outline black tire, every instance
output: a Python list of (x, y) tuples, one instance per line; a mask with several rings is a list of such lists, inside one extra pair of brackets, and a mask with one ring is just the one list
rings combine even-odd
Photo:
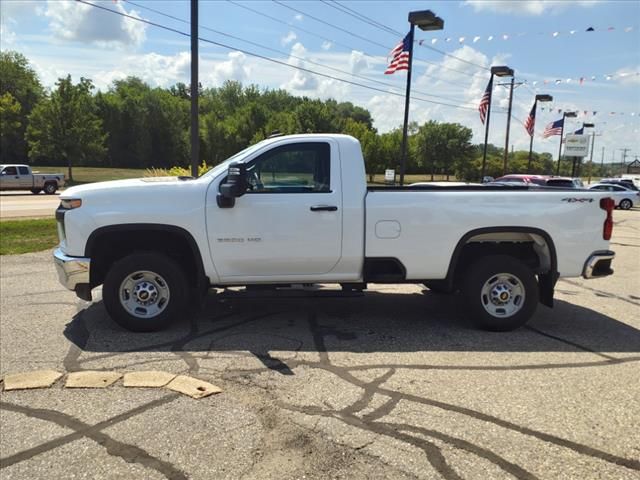
[(619, 204), (619, 208), (623, 210), (628, 210), (632, 208), (633, 204), (631, 200), (627, 199), (622, 199)]
[(35, 189), (31, 189), (31, 193), (35, 194), (39, 194), (41, 191), (41, 189), (37, 189), (33, 188)]
[(46, 183), (44, 187), (44, 192), (48, 195), (54, 195), (57, 190), (57, 184), (53, 182), (48, 182), (50, 183)]
[[(132, 254), (119, 260), (112, 265), (106, 276), (103, 287), (103, 301), (106, 308), (113, 320), (125, 329), (136, 332), (149, 332), (162, 330), (168, 326), (180, 315), (184, 315), (187, 310), (190, 296), (190, 289), (184, 272), (177, 262), (164, 254), (152, 252), (142, 252)], [(137, 272), (148, 272), (154, 275), (158, 284), (169, 290), (168, 298), (157, 315), (142, 318), (131, 313), (123, 304), (126, 300), (121, 301), (121, 295), (129, 294), (129, 303), (136, 303), (130, 290), (121, 292), (125, 281)], [(141, 305), (139, 314), (148, 310)]]
[[(532, 270), (516, 258), (504, 255), (490, 255), (482, 258), (473, 263), (465, 272), (462, 287), (462, 291), (465, 301), (465, 307), (473, 322), (480, 328), (492, 331), (508, 331), (516, 329), (525, 324), (535, 312), (539, 297), (538, 283)], [(487, 283), (492, 293), (495, 288), (501, 289), (503, 285), (509, 290), (510, 300), (513, 298), (513, 308), (517, 309), (511, 314), (507, 313), (508, 307), (503, 308), (499, 305), (492, 304), (491, 297), (483, 294), (483, 288)], [(503, 273), (508, 275), (497, 281), (498, 275)], [(514, 279), (519, 282), (517, 288), (511, 283)], [(491, 313), (491, 309), (499, 311), (503, 310), (503, 316), (497, 312)], [(495, 286), (491, 287), (491, 280), (496, 281)], [(516, 295), (517, 291), (524, 294)], [(506, 277), (510, 281), (503, 281)], [(521, 303), (517, 303), (519, 298)]]

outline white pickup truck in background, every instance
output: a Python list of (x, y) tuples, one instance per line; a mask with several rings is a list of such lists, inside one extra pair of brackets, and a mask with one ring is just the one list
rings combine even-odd
[(189, 302), (212, 287), (314, 283), (341, 283), (345, 289), (365, 289), (368, 283), (421, 283), (434, 290), (461, 293), (461, 302), (480, 328), (509, 331), (524, 324), (533, 314), (539, 302), (552, 307), (555, 282), (560, 277), (597, 277), (610, 275), (614, 253), (610, 251), (613, 202), (603, 193), (572, 189), (535, 189), (517, 186), (467, 186), (367, 187), (360, 143), (352, 137), (328, 133), (271, 137), (244, 150), (198, 178), (152, 178), (107, 182), (70, 188), (62, 194), (57, 214), (60, 244), (54, 255), (61, 282), (83, 299), (91, 300), (91, 289), (103, 284), (103, 302), (114, 321), (133, 331), (159, 330), (186, 313)]
[(51, 195), (64, 186), (65, 182), (64, 174), (60, 173), (48, 174), (42, 174), (34, 173), (28, 165), (0, 165), (0, 191), (23, 190), (30, 190), (33, 194), (37, 194), (42, 191)]

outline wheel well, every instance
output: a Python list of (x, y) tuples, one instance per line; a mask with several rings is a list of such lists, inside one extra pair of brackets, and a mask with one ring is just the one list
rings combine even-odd
[(538, 229), (518, 227), (497, 227), (493, 229), (483, 229), (470, 232), (461, 239), (454, 252), (447, 277), (446, 283), (451, 290), (455, 288), (464, 272), (474, 261), (483, 256), (490, 255), (507, 255), (517, 258), (534, 271), (545, 285), (544, 294), (545, 304), (551, 303), (551, 299), (553, 295), (553, 287), (557, 278), (557, 264), (555, 247), (549, 235), (545, 232)]
[(179, 228), (155, 227), (127, 228), (127, 226), (114, 226), (97, 230), (89, 238), (84, 254), (91, 259), (90, 281), (91, 287), (102, 284), (107, 273), (113, 263), (130, 254), (140, 251), (150, 251), (163, 253), (176, 260), (183, 269), (190, 283), (195, 287), (199, 287), (206, 280), (200, 255), (197, 245), (189, 233)]

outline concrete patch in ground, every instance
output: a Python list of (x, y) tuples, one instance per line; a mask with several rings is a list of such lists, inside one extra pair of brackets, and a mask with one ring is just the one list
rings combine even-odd
[(157, 388), (165, 386), (176, 377), (176, 374), (162, 371), (140, 371), (136, 372), (124, 373), (123, 382), (124, 387), (140, 387)]
[(214, 394), (223, 392), (220, 388), (210, 383), (191, 377), (183, 375), (179, 375), (170, 382), (166, 387), (171, 390), (179, 392), (197, 399), (205, 397)]
[(29, 389), (47, 388), (53, 385), (62, 375), (61, 373), (51, 370), (38, 370), (40, 371), (25, 372), (6, 375), (4, 378), (4, 391), (14, 390)]
[(68, 374), (65, 386), (67, 388), (104, 388), (110, 386), (123, 376), (121, 373), (110, 371), (81, 371), (77, 372), (73, 372)]

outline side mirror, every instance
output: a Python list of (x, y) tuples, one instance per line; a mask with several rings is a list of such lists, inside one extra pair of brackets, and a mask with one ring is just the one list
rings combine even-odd
[(217, 203), (220, 208), (232, 208), (235, 204), (235, 198), (239, 197), (245, 194), (248, 186), (247, 179), (246, 165), (243, 163), (232, 163), (229, 167), (226, 181), (219, 188), (220, 192), (217, 198)]

